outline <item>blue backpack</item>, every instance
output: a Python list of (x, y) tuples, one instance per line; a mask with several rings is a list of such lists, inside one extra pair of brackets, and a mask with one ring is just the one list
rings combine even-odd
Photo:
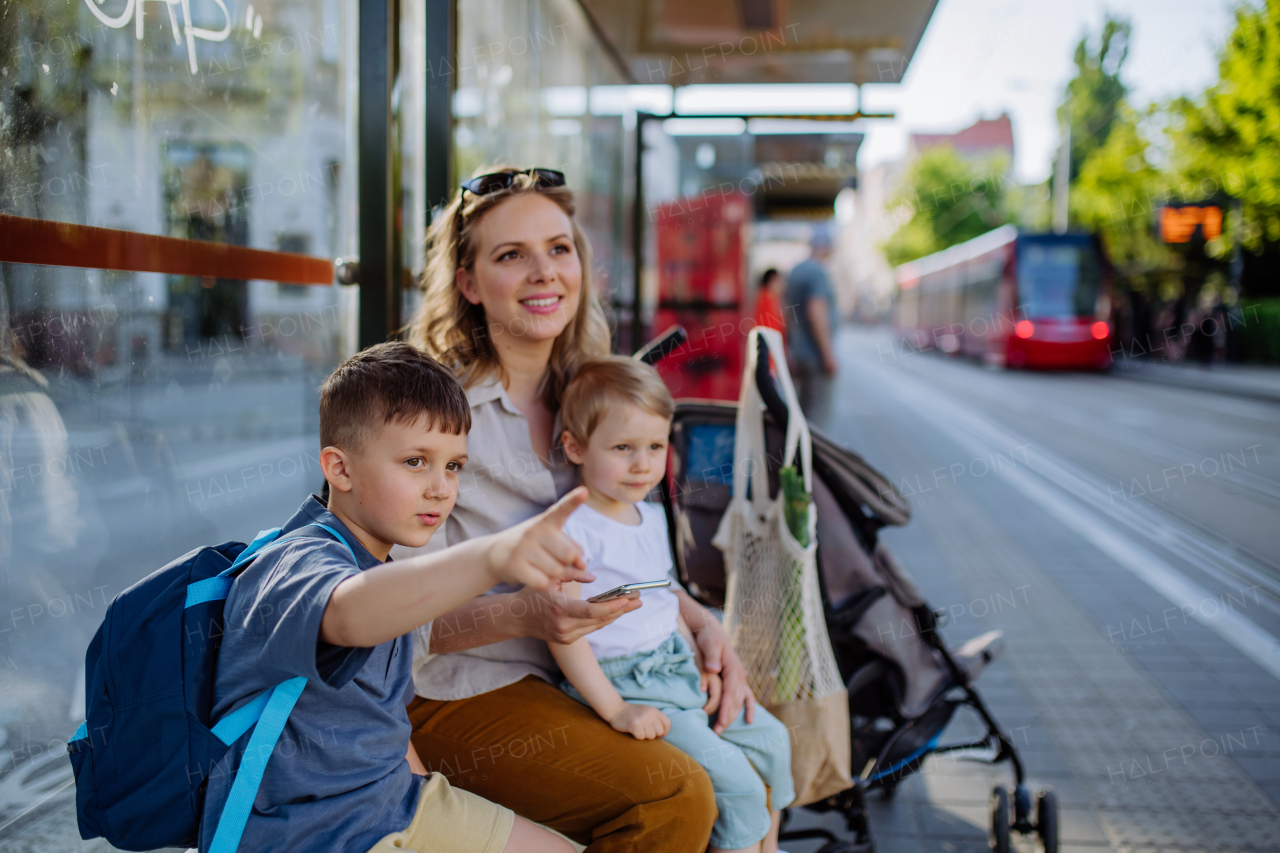
[[(268, 545), (286, 543), (277, 528), (259, 533), (251, 544), (231, 543), (194, 550), (117, 595), (86, 652), (86, 718), (67, 745), (75, 776), (78, 824), (82, 839), (102, 837), (117, 848), (140, 851), (197, 845), (207, 777), (223, 755), (247, 733), (248, 741), (212, 841), (209, 853), (233, 853), (238, 846), (267, 763), (307, 679), (297, 676), (268, 689), (215, 723), (211, 718), (218, 651), (223, 631), (224, 603), (236, 575)], [(310, 524), (333, 535), (351, 552), (351, 547), (336, 530), (321, 524)]]

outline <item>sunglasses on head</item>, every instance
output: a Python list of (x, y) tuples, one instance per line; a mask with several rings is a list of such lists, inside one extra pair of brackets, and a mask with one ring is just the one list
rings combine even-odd
[(508, 170), (482, 175), (464, 182), (460, 185), (462, 190), (478, 196), (482, 196), (510, 188), (521, 174), (533, 177), (537, 188), (544, 189), (564, 186), (566, 182), (565, 175), (558, 170), (536, 167), (524, 170)]

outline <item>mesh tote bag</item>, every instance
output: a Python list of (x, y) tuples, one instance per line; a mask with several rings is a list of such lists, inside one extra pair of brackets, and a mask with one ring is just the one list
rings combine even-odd
[[(817, 571), (810, 434), (786, 366), (781, 335), (775, 330), (757, 328), (750, 333), (736, 423), (732, 496), (712, 543), (724, 553), (727, 580), (725, 623), (757, 699), (791, 731), (792, 769), (798, 805), (814, 802), (852, 787), (849, 713), (846, 691), (836, 664), (826, 628)], [(755, 380), (758, 355), (757, 337), (762, 335), (772, 357), (789, 415), (782, 457), (777, 496), (770, 498), (763, 401)], [(795, 477), (798, 460), (801, 477)]]

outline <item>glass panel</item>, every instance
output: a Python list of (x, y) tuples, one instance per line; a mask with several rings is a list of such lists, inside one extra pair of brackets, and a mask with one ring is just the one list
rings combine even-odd
[(455, 116), (455, 168), (458, 176), (469, 176), (477, 166), (497, 163), (549, 167), (564, 171), (579, 200), (579, 218), (594, 248), (598, 292), (606, 302), (630, 301), (632, 268), (629, 245), (630, 191), (632, 168), (627, 158), (627, 127), (635, 124), (607, 107), (593, 111), (590, 95), (594, 87), (619, 85), (625, 82), (600, 46), (578, 4), (570, 0), (480, 0), (458, 6), (457, 68), (437, 67), (428, 70), (428, 77), (456, 73)]
[[(355, 342), (355, 295), (346, 288), (187, 275), (0, 263), (0, 768), (0, 836), (23, 849), (108, 849), (79, 839), (65, 742), (82, 718), (84, 651), (112, 598), (128, 586), (196, 546), (252, 538), (257, 530), (283, 523), (306, 495), (319, 489), (316, 386)], [(169, 3), (138, 0), (15, 0), (0, 6), (0, 214), (329, 258), (355, 253), (355, 0), (185, 0)]]

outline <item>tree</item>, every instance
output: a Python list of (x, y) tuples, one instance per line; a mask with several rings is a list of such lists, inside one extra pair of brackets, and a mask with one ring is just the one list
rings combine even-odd
[[(1070, 128), (1069, 181), (1073, 183), (1080, 173), (1081, 167), (1093, 152), (1103, 146), (1111, 133), (1117, 117), (1123, 111), (1127, 88), (1120, 78), (1120, 73), (1128, 54), (1131, 29), (1129, 21), (1107, 15), (1095, 51), (1087, 34), (1077, 45), (1074, 56), (1077, 73), (1068, 84), (1064, 100), (1059, 109), (1059, 120), (1066, 119)], [(1059, 167), (1056, 157), (1052, 168), (1054, 176)], [(1054, 178), (1052, 174), (1049, 183), (1052, 188)]]
[[(1219, 61), (1220, 81), (1205, 91), (1199, 100), (1176, 99), (1171, 106), (1173, 161), (1179, 175), (1180, 194), (1190, 201), (1224, 193), (1240, 200), (1244, 219), (1239, 233), (1245, 247), (1256, 253), (1280, 240), (1280, 0), (1266, 0), (1262, 7), (1243, 2), (1235, 11), (1236, 27), (1221, 51)], [(1224, 254), (1231, 236), (1212, 248)]]
[(1071, 190), (1070, 203), (1072, 218), (1085, 230), (1098, 234), (1103, 242), (1109, 258), (1129, 284), (1141, 290), (1147, 290), (1148, 279), (1168, 269), (1174, 261), (1167, 247), (1157, 239), (1154, 230), (1154, 212), (1169, 196), (1170, 181), (1152, 162), (1152, 145), (1141, 131), (1140, 116), (1125, 103), (1114, 118), (1105, 143), (1093, 150), (1081, 165), (1079, 175)]
[(1010, 221), (1006, 190), (1011, 183), (1008, 160), (1000, 156), (981, 161), (970, 161), (960, 156), (953, 147), (947, 145), (927, 149), (912, 163), (901, 189), (895, 197), (890, 208), (906, 219), (882, 247), (890, 264), (895, 266), (969, 240)]

